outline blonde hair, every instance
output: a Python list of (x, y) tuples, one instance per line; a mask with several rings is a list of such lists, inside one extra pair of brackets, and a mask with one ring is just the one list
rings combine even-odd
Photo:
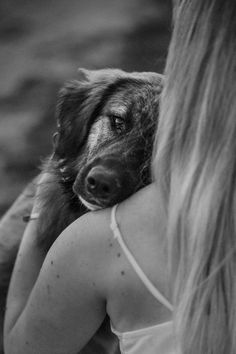
[(173, 299), (175, 306), (175, 323), (180, 339), (182, 354), (236, 354), (236, 348), (236, 3), (231, 0), (178, 0), (174, 9), (174, 27), (166, 65), (166, 81), (161, 103), (159, 127), (156, 142), (156, 151), (153, 162), (155, 178), (161, 187), (168, 217), (167, 232), (173, 284)]

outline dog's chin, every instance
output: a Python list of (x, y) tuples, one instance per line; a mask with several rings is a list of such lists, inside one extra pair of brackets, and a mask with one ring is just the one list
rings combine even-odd
[(97, 210), (102, 209), (102, 206), (96, 205), (98, 204), (93, 204), (88, 202), (83, 198), (79, 195), (78, 196), (79, 199), (85, 207), (90, 210), (93, 211)]

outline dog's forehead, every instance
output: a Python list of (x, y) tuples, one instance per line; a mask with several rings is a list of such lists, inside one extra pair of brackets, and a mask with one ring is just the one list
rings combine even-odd
[(110, 112), (121, 116), (125, 116), (128, 110), (138, 111), (146, 106), (149, 110), (156, 109), (159, 103), (159, 98), (161, 91), (161, 87), (157, 84), (151, 83), (144, 80), (130, 79), (126, 81), (122, 81), (120, 85), (118, 84), (115, 91), (112, 94), (107, 100), (103, 108), (102, 113)]
[(86, 112), (90, 106), (93, 118), (92, 121), (102, 114), (113, 114), (123, 116), (132, 109), (133, 112), (142, 110), (144, 106), (148, 106), (150, 110), (156, 110), (159, 101), (159, 97), (162, 90), (163, 82), (163, 75), (152, 72), (128, 72), (118, 69), (106, 69), (92, 70), (80, 69), (80, 74), (87, 82), (90, 94), (86, 98)]
[(91, 127), (90, 132), (88, 138), (87, 145), (88, 149), (88, 153), (91, 153), (92, 150), (102, 142), (107, 140), (110, 135), (111, 138), (112, 132), (109, 125), (109, 121), (108, 117), (104, 117), (103, 115), (102, 119), (97, 119), (93, 124)]

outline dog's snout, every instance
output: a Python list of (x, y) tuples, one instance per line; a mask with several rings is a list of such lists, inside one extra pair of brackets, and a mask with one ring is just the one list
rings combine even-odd
[(119, 185), (118, 177), (115, 171), (110, 170), (102, 166), (96, 166), (91, 169), (88, 174), (86, 178), (86, 187), (88, 192), (92, 194), (96, 197), (104, 198), (105, 199), (111, 196), (115, 193), (116, 193), (120, 186)]

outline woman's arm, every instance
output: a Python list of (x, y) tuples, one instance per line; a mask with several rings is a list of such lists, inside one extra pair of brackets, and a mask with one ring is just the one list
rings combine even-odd
[(24, 231), (26, 227), (26, 223), (23, 221), (23, 217), (30, 214), (33, 206), (34, 198), (36, 190), (36, 179), (28, 184), (24, 191), (23, 191), (12, 205), (3, 216), (0, 220), (0, 294), (1, 300), (4, 292), (8, 287), (9, 283), (14, 262), (16, 258), (17, 253)]
[(106, 303), (104, 293), (106, 288), (104, 272), (106, 255), (109, 248), (109, 236), (104, 237), (104, 233), (109, 234), (107, 217), (105, 212), (99, 212), (85, 215), (67, 228), (52, 246), (43, 264), (44, 256), (35, 241), (36, 227), (37, 220), (30, 221), (24, 235), (15, 266), (9, 290), (5, 322), (4, 338), (6, 354), (31, 354), (76, 353), (84, 346), (97, 330), (106, 315)]

